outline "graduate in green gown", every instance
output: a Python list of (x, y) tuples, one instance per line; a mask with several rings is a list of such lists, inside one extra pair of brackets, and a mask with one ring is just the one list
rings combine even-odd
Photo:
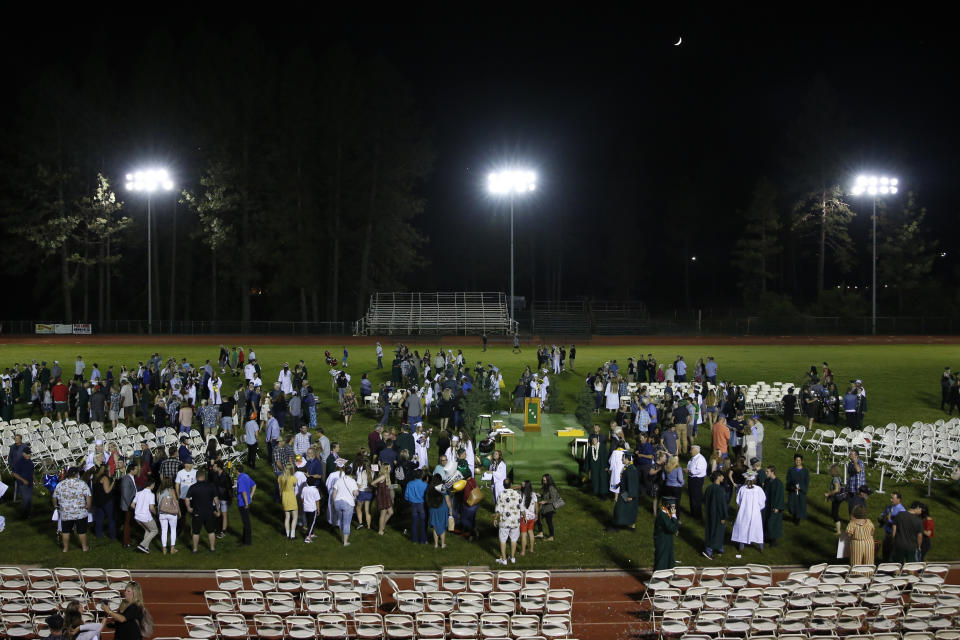
[(607, 467), (608, 461), (608, 456), (605, 436), (599, 432), (598, 426), (597, 431), (590, 436), (590, 443), (587, 447), (585, 455), (585, 470), (590, 474), (592, 493), (598, 497), (605, 497), (610, 490)]
[(707, 487), (704, 496), (705, 549), (703, 555), (709, 559), (713, 559), (714, 554), (722, 554), (724, 549), (725, 533), (729, 507), (729, 502), (722, 484), (723, 472), (717, 469), (711, 476), (711, 484)]
[(766, 501), (762, 514), (764, 523), (765, 539), (771, 546), (776, 546), (778, 541), (783, 535), (783, 512), (785, 507), (784, 488), (783, 482), (777, 477), (774, 466), (767, 466), (766, 471), (766, 480), (763, 487)]
[(786, 477), (787, 497), (788, 508), (793, 518), (795, 525), (799, 525), (800, 520), (807, 519), (807, 497), (810, 481), (810, 472), (804, 467), (802, 455), (796, 454), (795, 459), (795, 467), (789, 470)]
[(679, 523), (676, 512), (676, 498), (670, 497), (664, 497), (659, 511), (655, 519), (653, 532), (655, 557), (654, 562), (654, 570), (671, 569), (675, 567), (674, 552), (674, 539), (679, 529)]
[(634, 530), (638, 514), (640, 486), (639, 471), (631, 454), (627, 453), (623, 457), (624, 467), (621, 474), (620, 490), (615, 505), (613, 515), (613, 522), (615, 527), (628, 527)]
[(11, 387), (9, 386), (0, 390), (0, 416), (6, 423), (13, 419), (15, 398)]

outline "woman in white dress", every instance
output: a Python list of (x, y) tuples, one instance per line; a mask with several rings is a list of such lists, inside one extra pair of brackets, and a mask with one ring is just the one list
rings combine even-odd
[(500, 493), (504, 490), (503, 482), (507, 477), (507, 467), (503, 459), (503, 455), (501, 450), (498, 449), (493, 452), (489, 471), (491, 474), (493, 501), (496, 505)]
[(434, 391), (433, 386), (428, 383), (424, 386), (426, 386), (426, 390), (424, 400), (424, 417), (428, 417), (430, 412), (431, 407), (433, 403), (434, 397)]
[(501, 396), (501, 389), (500, 385), (502, 384), (503, 376), (499, 371), (496, 371), (494, 375), (491, 378), (491, 394), (495, 402), (498, 404)]
[(607, 382), (605, 390), (605, 406), (607, 411), (617, 411), (620, 406), (619, 385), (619, 381), (611, 377), (609, 381)]
[(415, 454), (418, 460), (418, 468), (423, 469), (429, 465), (428, 454), (430, 443), (430, 439), (429, 435), (425, 433), (423, 425), (419, 424), (416, 428), (414, 437), (415, 443)]
[(553, 345), (552, 351), (553, 373), (558, 375), (560, 372), (560, 352), (557, 346)]
[(539, 390), (540, 406), (542, 410), (547, 401), (549, 390), (550, 382), (548, 377), (545, 373), (541, 382)]
[(464, 449), (466, 453), (466, 459), (472, 475), (476, 467), (475, 466), (475, 455), (473, 442), (469, 438), (465, 431), (461, 430), (459, 433), (460, 443), (460, 448)]

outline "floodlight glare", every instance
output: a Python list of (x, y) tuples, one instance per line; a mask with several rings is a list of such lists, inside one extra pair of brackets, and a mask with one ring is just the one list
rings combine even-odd
[(507, 170), (489, 174), (488, 179), (488, 190), (494, 194), (522, 194), (530, 191), (534, 191), (536, 187), (536, 177), (534, 172), (530, 171), (526, 171)]
[(856, 183), (857, 186), (862, 187), (866, 185), (867, 183), (867, 177), (862, 175), (857, 178)]
[(852, 196), (860, 196), (866, 194), (872, 197), (873, 205), (872, 223), (873, 227), (872, 241), (873, 245), (872, 286), (872, 334), (877, 334), (877, 303), (876, 299), (877, 281), (877, 220), (876, 203), (878, 195), (883, 196), (897, 194), (899, 179), (886, 176), (864, 175), (859, 175), (851, 189)]
[(898, 190), (897, 187), (890, 187), (890, 189), (889, 190), (891, 194), (896, 194)]
[(873, 185), (872, 185), (870, 186), (869, 186), (867, 192), (871, 195), (876, 195), (877, 193), (877, 187)]
[(872, 185), (876, 185), (878, 183), (878, 179), (877, 176), (870, 176), (868, 180), (868, 184)]
[(891, 178), (890, 180), (890, 184), (891, 186), (895, 186), (898, 185), (898, 179), (896, 178)]
[(889, 181), (889, 179), (885, 176), (884, 176), (880, 178), (880, 185), (888, 185)]
[(889, 190), (889, 187), (885, 186), (881, 186), (879, 190), (881, 194), (888, 194)]

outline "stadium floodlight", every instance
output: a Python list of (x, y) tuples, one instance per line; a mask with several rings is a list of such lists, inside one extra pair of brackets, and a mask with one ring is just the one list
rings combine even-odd
[(515, 195), (524, 195), (536, 191), (536, 173), (527, 169), (513, 169), (493, 172), (488, 175), (488, 192), (499, 197), (509, 197), (510, 206), (510, 330), (513, 331), (515, 323), (514, 306), (514, 199)]
[(157, 191), (173, 191), (174, 184), (167, 170), (161, 168), (157, 169), (140, 170), (126, 174), (126, 190), (134, 192), (145, 192), (147, 197), (147, 243), (148, 299), (148, 333), (153, 334), (152, 293), (152, 239), (151, 235), (152, 217), (152, 194)]
[(877, 300), (876, 296), (877, 284), (877, 224), (876, 205), (877, 197), (897, 194), (899, 187), (899, 179), (894, 177), (871, 175), (860, 175), (856, 179), (851, 191), (854, 196), (866, 195), (872, 198), (873, 216), (872, 214), (873, 234), (872, 287), (872, 334), (877, 335)]

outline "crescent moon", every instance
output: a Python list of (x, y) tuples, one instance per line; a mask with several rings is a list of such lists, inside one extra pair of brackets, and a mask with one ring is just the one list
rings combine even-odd
[(682, 35), (675, 44), (674, 46), (677, 46), (681, 45), (682, 41)]

